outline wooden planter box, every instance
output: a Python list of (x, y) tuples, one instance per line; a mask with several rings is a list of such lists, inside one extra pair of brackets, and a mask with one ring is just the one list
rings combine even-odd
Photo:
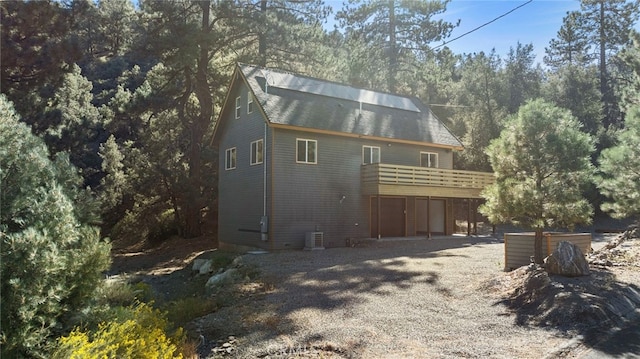
[[(527, 265), (531, 263), (530, 257), (534, 256), (534, 247), (535, 233), (531, 232), (523, 233), (505, 233), (504, 237), (505, 253), (505, 270), (509, 271), (519, 267)], [(592, 238), (590, 233), (569, 233), (545, 232), (543, 235), (543, 253), (547, 256), (551, 254), (557, 247), (559, 242), (564, 241), (568, 241), (577, 245), (585, 255), (591, 251), (591, 240)]]

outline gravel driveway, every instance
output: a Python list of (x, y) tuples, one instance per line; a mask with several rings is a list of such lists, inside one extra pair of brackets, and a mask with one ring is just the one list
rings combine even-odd
[(292, 251), (244, 256), (244, 262), (258, 267), (271, 289), (253, 303), (251, 310), (234, 310), (243, 326), (257, 326), (238, 335), (236, 355), (240, 357), (317, 357), (399, 358), (543, 358), (568, 339), (554, 329), (522, 326), (515, 323), (515, 315), (499, 303), (498, 294), (482, 289), (484, 284), (501, 273), (504, 265), (504, 244), (493, 237), (449, 237), (428, 240), (411, 240), (376, 242), (365, 248), (342, 248), (317, 251)]

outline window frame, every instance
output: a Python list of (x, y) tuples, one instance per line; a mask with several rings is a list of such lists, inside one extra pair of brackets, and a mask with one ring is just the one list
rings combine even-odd
[(247, 114), (249, 114), (253, 113), (253, 103), (254, 105), (253, 95), (249, 92), (248, 91), (247, 98)]
[[(296, 163), (305, 164), (317, 164), (318, 156), (318, 142), (317, 140), (301, 138), (296, 138)], [(299, 143), (304, 141), (305, 145), (305, 160), (301, 161), (300, 158), (299, 147), (300, 149)], [(309, 143), (313, 143), (315, 148), (313, 153), (314, 157), (313, 161), (309, 161)]]
[(258, 165), (263, 163), (264, 159), (264, 142), (262, 138), (255, 141), (252, 141), (250, 145), (250, 165)]
[(225, 170), (231, 170), (236, 169), (237, 163), (237, 151), (236, 147), (230, 147), (232, 148), (227, 148), (225, 151)]
[[(363, 145), (362, 148), (362, 163), (363, 165), (370, 164), (381, 163), (381, 148), (378, 146)], [(373, 153), (377, 148), (377, 162), (373, 160)], [(367, 158), (365, 157), (368, 157), (368, 161), (367, 163)]]
[(242, 109), (241, 102), (241, 96), (237, 96), (235, 102), (235, 119), (239, 119), (241, 115), (241, 107)]
[[(420, 167), (427, 168), (439, 168), (439, 155), (437, 152), (425, 151), (420, 151), (419, 160)], [(422, 158), (423, 160), (423, 155), (428, 155), (428, 161), (427, 166), (423, 165)], [(432, 154), (435, 160), (435, 165), (431, 165), (431, 156)]]

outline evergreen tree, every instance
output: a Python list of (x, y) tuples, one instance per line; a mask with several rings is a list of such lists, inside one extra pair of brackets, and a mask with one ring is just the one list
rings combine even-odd
[(602, 194), (609, 198), (608, 202), (603, 203), (602, 209), (611, 213), (614, 217), (621, 218), (636, 216), (640, 215), (640, 97), (638, 89), (640, 89), (640, 35), (636, 31), (632, 35), (634, 40), (633, 45), (628, 47), (621, 56), (625, 62), (632, 70), (632, 76), (624, 91), (624, 105), (627, 112), (625, 120), (625, 127), (616, 133), (616, 145), (601, 152), (599, 160), (599, 167), (600, 175), (596, 183)]
[(528, 100), (540, 97), (540, 90), (542, 79), (542, 71), (539, 66), (535, 66), (534, 62), (535, 58), (534, 49), (532, 44), (524, 45), (518, 42), (515, 48), (511, 47), (504, 64), (504, 68), (503, 72), (504, 76), (504, 86), (507, 95), (505, 99), (506, 101), (505, 107), (509, 113), (515, 113)]
[(461, 155), (461, 167), (470, 170), (490, 171), (491, 167), (485, 149), (493, 139), (498, 137), (502, 128), (501, 120), (507, 115), (506, 109), (500, 104), (505, 96), (500, 74), (501, 61), (498, 55), (493, 52), (487, 55), (482, 52), (474, 55), (466, 55), (460, 66), (461, 79), (456, 90), (455, 103), (461, 106), (456, 108), (454, 119), (453, 130), (462, 140), (465, 147)]
[(35, 132), (44, 136), (50, 149), (53, 153), (62, 152), (68, 152), (73, 164), (83, 170), (86, 179), (99, 168), (99, 162), (95, 149), (93, 148), (102, 122), (100, 113), (93, 104), (92, 83), (82, 76), (80, 67), (74, 64), (71, 71), (64, 76), (61, 86), (57, 88), (44, 113), (45, 120), (40, 122)]
[(574, 11), (568, 13), (563, 19), (563, 23), (557, 34), (557, 39), (552, 39), (549, 44), (549, 47), (545, 48), (545, 53), (544, 62), (549, 66), (556, 69), (566, 65), (577, 66), (583, 66), (592, 61), (593, 56), (589, 51), (591, 47), (589, 43), (583, 27), (581, 23), (581, 16), (579, 12)]
[(554, 72), (548, 74), (548, 78), (543, 87), (544, 98), (548, 101), (554, 103), (556, 106), (570, 110), (572, 114), (582, 125), (582, 130), (590, 134), (596, 139), (600, 138), (603, 134), (604, 128), (601, 121), (603, 117), (597, 78), (597, 68), (591, 65), (583, 67), (572, 65), (563, 65)]
[(80, 58), (81, 52), (69, 34), (69, 14), (57, 1), (0, 1), (1, 26), (0, 37), (1, 41), (0, 46), (0, 89), (14, 105), (25, 123), (37, 127), (48, 101), (61, 83), (67, 68), (66, 64), (75, 62)]
[(431, 52), (429, 44), (447, 38), (456, 25), (440, 19), (436, 21), (435, 16), (444, 12), (448, 1), (432, 0), (428, 1), (396, 0), (350, 0), (336, 16), (348, 35), (357, 37), (373, 49), (373, 53), (381, 55), (386, 65), (385, 71), (387, 83), (386, 89), (391, 92), (398, 92), (398, 73), (407, 70), (409, 64), (403, 63), (406, 59), (425, 56)]
[(582, 187), (591, 180), (592, 170), (590, 156), (593, 151), (593, 145), (590, 136), (581, 131), (579, 123), (573, 118), (568, 110), (561, 109), (541, 100), (534, 100), (524, 105), (515, 116), (509, 119), (499, 137), (491, 143), (487, 150), (497, 181), (483, 191), (482, 196), (486, 199), (486, 203), (480, 207), (480, 212), (487, 216), (492, 223), (511, 223), (535, 230), (535, 263), (543, 263), (542, 236), (544, 228), (553, 227), (571, 227), (577, 224), (591, 222), (592, 206), (582, 196)]
[(602, 205), (603, 211), (610, 212), (615, 218), (623, 218), (640, 215), (640, 107), (634, 106), (630, 110), (625, 119), (625, 128), (618, 133), (617, 137), (618, 143), (613, 147), (603, 150), (599, 160), (601, 175), (596, 183), (602, 194), (606, 196), (611, 200)]
[(619, 51), (621, 47), (629, 44), (629, 34), (638, 19), (640, 12), (640, 2), (636, 0), (632, 1), (620, 0), (581, 0), (580, 19), (581, 29), (587, 37), (588, 44), (592, 45), (596, 50), (599, 73), (599, 83), (604, 113), (604, 125), (607, 129), (611, 126), (620, 127), (622, 122), (622, 113), (619, 108), (618, 97), (614, 90), (616, 85), (610, 72), (610, 61)]
[(254, 46), (249, 57), (257, 60), (256, 63), (261, 66), (274, 66), (293, 70), (292, 66), (300, 66), (308, 63), (312, 67), (323, 64), (323, 58), (315, 55), (316, 47), (323, 43), (325, 34), (322, 28), (322, 22), (324, 22), (331, 11), (330, 7), (324, 5), (323, 0), (307, 0), (295, 1), (273, 0), (259, 0), (252, 2), (247, 2), (247, 6), (253, 14), (249, 17), (247, 24), (252, 29), (249, 37), (252, 43), (257, 41), (257, 55)]
[(52, 162), (49, 152), (43, 141), (32, 134), (30, 129), (20, 121), (11, 104), (4, 95), (0, 95), (0, 225), (1, 252), (0, 275), (2, 295), (1, 325), (1, 357), (46, 357), (46, 351), (50, 340), (69, 331), (74, 323), (70, 323), (70, 316), (83, 309), (101, 279), (101, 272), (108, 268), (110, 246), (100, 240), (97, 228), (92, 226), (96, 219), (95, 207), (89, 194), (80, 187), (82, 180), (64, 154), (57, 154)]

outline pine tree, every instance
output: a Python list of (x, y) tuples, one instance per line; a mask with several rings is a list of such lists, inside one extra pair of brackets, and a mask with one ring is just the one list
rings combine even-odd
[(592, 45), (595, 49), (599, 73), (599, 83), (604, 109), (604, 128), (612, 127), (617, 128), (622, 124), (622, 114), (620, 110), (613, 77), (610, 73), (610, 61), (619, 51), (621, 47), (629, 44), (629, 34), (638, 19), (640, 12), (640, 1), (612, 0), (581, 0), (580, 20), (581, 30), (587, 37), (588, 44)]
[(0, 264), (2, 299), (1, 321), (2, 357), (46, 357), (46, 349), (51, 339), (72, 329), (69, 316), (83, 309), (101, 279), (101, 272), (108, 268), (110, 246), (100, 240), (98, 229), (92, 225), (96, 219), (95, 206), (89, 194), (80, 187), (82, 180), (64, 154), (58, 154), (51, 160), (46, 146), (41, 139), (33, 135), (28, 127), (20, 121), (11, 104), (4, 95), (0, 95), (0, 230), (2, 260)]
[(515, 48), (511, 47), (509, 52), (504, 62), (503, 79), (504, 83), (503, 85), (507, 94), (505, 107), (509, 113), (515, 113), (527, 101), (539, 97), (542, 78), (542, 70), (534, 64), (535, 57), (533, 44), (524, 45), (518, 42)]
[(563, 23), (557, 34), (557, 39), (552, 39), (549, 44), (549, 47), (545, 48), (545, 53), (544, 62), (549, 66), (556, 69), (566, 65), (580, 66), (585, 65), (591, 61), (593, 56), (589, 51), (591, 47), (589, 43), (583, 27), (580, 23), (582, 17), (578, 11), (568, 12), (563, 19)]
[(458, 136), (462, 139), (465, 148), (461, 155), (461, 167), (466, 169), (473, 170), (489, 171), (491, 167), (485, 149), (493, 139), (498, 137), (502, 128), (501, 120), (507, 116), (507, 112), (502, 104), (505, 96), (503, 83), (500, 76), (501, 66), (501, 61), (498, 55), (493, 52), (488, 55), (482, 53), (466, 56), (460, 66), (461, 79), (456, 90), (455, 103), (463, 107), (456, 108), (453, 128)]
[(511, 223), (535, 230), (535, 263), (542, 263), (542, 234), (544, 229), (550, 227), (571, 227), (577, 224), (590, 222), (593, 210), (589, 202), (582, 197), (582, 189), (591, 179), (593, 169), (590, 161), (593, 145), (590, 136), (581, 131), (579, 123), (573, 118), (568, 110), (561, 109), (543, 100), (533, 100), (522, 106), (516, 115), (509, 119), (499, 137), (491, 143), (487, 150), (497, 181), (483, 191), (482, 196), (486, 199), (486, 203), (480, 207), (480, 211), (493, 223)]
[(440, 19), (436, 21), (435, 16), (444, 12), (448, 1), (432, 0), (428, 1), (380, 0), (369, 1), (359, 0), (350, 0), (336, 16), (346, 30), (347, 34), (361, 39), (377, 53), (382, 55), (386, 64), (387, 91), (398, 92), (398, 73), (408, 68), (403, 60), (427, 55), (431, 52), (429, 44), (446, 39), (456, 25)]

